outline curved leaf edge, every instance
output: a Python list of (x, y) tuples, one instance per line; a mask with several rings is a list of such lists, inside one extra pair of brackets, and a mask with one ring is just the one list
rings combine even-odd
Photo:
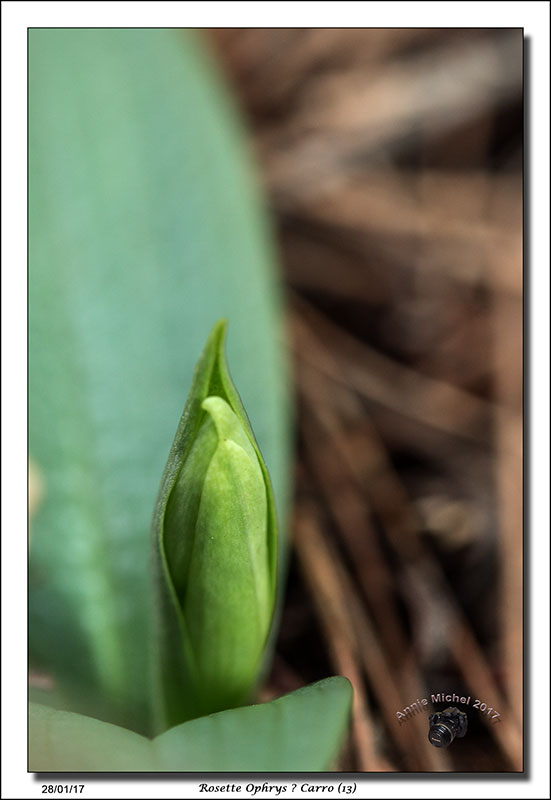
[[(315, 772), (328, 770), (337, 754), (345, 734), (352, 705), (353, 689), (347, 678), (334, 676), (301, 688), (270, 702), (220, 712), (180, 724), (151, 739), (119, 726), (69, 711), (63, 711), (37, 703), (29, 703), (29, 772)], [(272, 722), (272, 732), (276, 745), (269, 743), (269, 756), (262, 755), (259, 763), (248, 762), (232, 752), (235, 734), (241, 728), (257, 745), (259, 726)], [(301, 737), (301, 722), (320, 709), (320, 704), (324, 705), (323, 718), (327, 724), (316, 729), (322, 732), (324, 743), (314, 742), (306, 735), (306, 755)], [(295, 741), (290, 741), (281, 727), (282, 712), (291, 713), (289, 721)], [(194, 745), (200, 756), (195, 764), (185, 763)], [(277, 753), (277, 745), (281, 741), (283, 756)], [(299, 707), (292, 709), (298, 699)], [(274, 720), (280, 720), (280, 725), (274, 724)]]

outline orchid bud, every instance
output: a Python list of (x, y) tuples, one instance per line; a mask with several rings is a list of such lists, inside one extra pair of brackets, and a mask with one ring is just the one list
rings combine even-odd
[(276, 523), (270, 479), (243, 408), (226, 367), (223, 346), (225, 324), (217, 324), (196, 369), (191, 390), (162, 481), (153, 524), (158, 546), (157, 581), (160, 599), (159, 610), (162, 635), (158, 655), (158, 683), (164, 715), (161, 725), (172, 725), (191, 718), (245, 703), (258, 676), (274, 610), (276, 567)]

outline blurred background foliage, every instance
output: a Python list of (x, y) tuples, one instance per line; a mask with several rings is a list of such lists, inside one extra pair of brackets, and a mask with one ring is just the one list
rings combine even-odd
[[(39, 510), (32, 524), (31, 637), (52, 619), (46, 603), (46, 531), (54, 529), (52, 490), (66, 491), (72, 477), (49, 468), (43, 443), (51, 402), (61, 403), (73, 384), (94, 425), (107, 425), (78, 486), (109, 480), (114, 473), (113, 496), (122, 491), (121, 466), (134, 470), (118, 516), (127, 536), (138, 529), (143, 557), (150, 509), (190, 377), (190, 366), (211, 323), (207, 313), (230, 316), (229, 360), (283, 505), (285, 479), (294, 480), (292, 555), (274, 664), (259, 697), (267, 700), (334, 672), (348, 676), (356, 692), (351, 737), (336, 767), (347, 770), (508, 771), (522, 768), (522, 31), (503, 29), (210, 29), (202, 34), (241, 107), (276, 229), (296, 408), (294, 467), (288, 469), (277, 444), (285, 427), (283, 375), (277, 335), (277, 291), (267, 268), (263, 222), (243, 161), (242, 136), (191, 33), (136, 32), (125, 74), (108, 53), (72, 45), (71, 58), (94, 66), (83, 81), (95, 100), (91, 114), (78, 86), (69, 102), (51, 96), (52, 83), (41, 61), (31, 86), (31, 449), (39, 478), (31, 483)], [(396, 712), (437, 692), (471, 695), (502, 713), (498, 725), (471, 708), (467, 736), (442, 752), (428, 744), (425, 713), (398, 726)], [(87, 346), (96, 373), (87, 373), (75, 355), (78, 378), (58, 375), (54, 347)], [(79, 153), (58, 143), (59, 104), (80, 138)], [(37, 650), (36, 684), (47, 682), (50, 650), (64, 647), (62, 637)], [(64, 86), (74, 80), (60, 68), (57, 44), (45, 62)], [(62, 176), (86, 155), (87, 167), (76, 188)], [(116, 429), (126, 444), (112, 454), (109, 443)], [(50, 356), (33, 372), (34, 346)], [(109, 315), (93, 319), (93, 309), (109, 300)], [(144, 92), (157, 112), (143, 113)], [(116, 398), (117, 414), (110, 412), (107, 394)], [(98, 148), (102, 135), (116, 147)], [(46, 297), (55, 311), (40, 313)], [(64, 425), (48, 432), (55, 443)]]
[[(348, 769), (415, 770), (519, 770), (522, 763), (522, 217), (523, 45), (521, 29), (394, 29), (220, 29), (207, 32), (242, 103), (277, 226), (287, 301), (288, 341), (293, 360), (297, 409), (293, 551), (285, 611), (268, 696), (334, 671), (347, 675), (355, 686), (355, 711), (351, 740), (339, 766)], [(468, 735), (444, 752), (429, 746), (426, 713), (398, 726), (395, 712), (425, 697), (444, 691), (477, 698), (502, 712), (499, 725), (471, 708)]]

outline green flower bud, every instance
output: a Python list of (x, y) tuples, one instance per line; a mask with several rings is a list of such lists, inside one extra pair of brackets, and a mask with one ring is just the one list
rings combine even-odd
[(159, 548), (157, 583), (160, 589), (159, 620), (162, 633), (159, 650), (158, 679), (164, 716), (161, 726), (176, 724), (185, 719), (245, 703), (258, 676), (273, 614), (275, 591), (276, 525), (273, 499), (269, 477), (242, 406), (226, 368), (223, 350), (224, 324), (215, 327), (196, 370), (193, 384), (162, 481), (153, 528)]

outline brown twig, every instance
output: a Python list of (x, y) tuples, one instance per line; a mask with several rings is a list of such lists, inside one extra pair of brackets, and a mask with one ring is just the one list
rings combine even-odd
[[(417, 271), (429, 280), (467, 287), (485, 285), (492, 290), (519, 296), (522, 291), (522, 273), (516, 267), (522, 254), (522, 234), (517, 226), (506, 226), (499, 217), (493, 222), (488, 219), (485, 208), (493, 192), (498, 191), (512, 203), (518, 195), (518, 181), (516, 177), (502, 176), (490, 181), (484, 172), (474, 175), (372, 169), (355, 175), (343, 185), (334, 187), (304, 203), (298, 198), (276, 201), (277, 213), (289, 216), (304, 227), (317, 228), (337, 235), (342, 248), (349, 240), (367, 264), (378, 256), (386, 256), (396, 269), (402, 267), (408, 276)], [(361, 287), (361, 295), (375, 288), (368, 285), (365, 273), (357, 266), (357, 282)]]
[[(250, 123), (279, 232), (286, 284), (294, 292), (292, 317), (300, 404), (299, 435), (313, 501), (347, 604), (349, 623), (357, 636), (356, 670), (364, 671), (384, 732), (392, 736), (390, 704), (381, 699), (385, 678), (406, 698), (427, 674), (453, 669), (475, 693), (491, 697), (505, 718), (490, 733), (501, 746), (481, 761), (472, 736), (447, 755), (456, 767), (519, 768), (522, 681), (521, 452), (520, 434), (522, 245), (521, 200), (521, 32), (494, 29), (236, 29), (211, 32), (234, 77)], [(405, 744), (387, 737), (401, 763), (413, 764), (419, 753)], [(495, 619), (498, 546), (502, 565), (501, 627)], [(438, 526), (458, 507), (470, 530), (453, 518), (449, 531)], [(501, 675), (510, 703), (509, 713), (499, 706)], [(381, 681), (382, 664), (391, 668)], [(304, 654), (297, 654), (297, 675)]]
[(352, 728), (358, 766), (361, 771), (381, 771), (381, 760), (376, 751), (375, 738), (369, 714), (367, 699), (364, 690), (354, 632), (351, 626), (342, 589), (321, 533), (315, 521), (315, 516), (312, 508), (307, 513), (299, 509), (295, 516), (293, 541), (305, 580), (310, 589), (317, 611), (325, 631), (332, 659), (338, 672), (350, 680), (354, 689), (354, 696)]
[[(440, 752), (417, 747), (427, 737), (420, 717), (406, 729), (416, 728), (417, 737), (416, 744), (398, 729), (396, 712), (408, 705), (413, 699), (426, 695), (426, 690), (397, 617), (392, 582), (387, 566), (381, 555), (369, 522), (369, 512), (364, 498), (360, 498), (357, 487), (347, 479), (338, 459), (335, 459), (330, 446), (322, 453), (324, 436), (319, 434), (313, 415), (307, 414), (300, 427), (306, 442), (306, 456), (311, 471), (319, 482), (346, 546), (349, 550), (360, 583), (377, 624), (377, 634), (373, 629), (355, 594), (351, 581), (346, 577), (346, 572), (341, 568), (341, 584), (347, 586), (347, 607), (354, 610), (355, 626), (364, 667), (375, 692), (390, 732), (410, 769), (439, 771), (446, 769), (447, 761)], [(336, 552), (332, 560), (337, 565), (338, 561)]]
[[(451, 435), (474, 440), (479, 443), (491, 444), (491, 423), (493, 411), (492, 405), (449, 384), (423, 376), (414, 370), (395, 362), (344, 332), (303, 300), (293, 299), (295, 312), (292, 316), (291, 323), (296, 340), (302, 339), (300, 354), (302, 359), (345, 387), (352, 385), (355, 390), (369, 399), (427, 426), (434, 427)], [(338, 368), (334, 360), (319, 358), (320, 348), (309, 347), (310, 325), (314, 325), (321, 342), (331, 340), (333, 348), (339, 352)]]
[[(347, 469), (351, 477), (361, 490), (371, 499), (375, 512), (379, 514), (385, 526), (389, 542), (403, 564), (405, 577), (413, 587), (419, 581), (430, 587), (441, 604), (445, 604), (446, 613), (450, 622), (446, 637), (446, 641), (460, 673), (479, 699), (503, 713), (503, 722), (498, 725), (492, 724), (488, 717), (483, 717), (514, 769), (522, 769), (522, 741), (514, 721), (508, 713), (508, 705), (497, 688), (482, 653), (452, 595), (438, 565), (427, 553), (417, 535), (420, 526), (410, 504), (388, 464), (384, 448), (373, 429), (369, 430), (368, 439), (352, 453), (335, 434), (337, 421), (328, 422), (330, 411), (323, 415), (319, 412), (315, 398), (311, 397), (310, 409), (324, 429), (324, 434), (330, 441), (334, 458), (339, 458), (340, 469)], [(309, 338), (310, 352), (321, 347), (312, 333)], [(315, 397), (320, 396), (322, 389), (318, 386)], [(338, 372), (339, 365), (334, 362), (332, 368)]]
[[(496, 474), (499, 500), (499, 525), (503, 567), (500, 594), (501, 615), (505, 661), (505, 681), (511, 709), (518, 724), (522, 724), (523, 710), (523, 501), (521, 488), (523, 484), (523, 426), (522, 419), (523, 363), (522, 340), (523, 312), (521, 298), (494, 295), (493, 334), (496, 394), (500, 407), (496, 422), (497, 450)], [(494, 190), (491, 208), (492, 214), (499, 219), (505, 219), (512, 228), (522, 229), (521, 192), (517, 193), (517, 204), (508, 203)], [(522, 275), (522, 254), (520, 251), (512, 264), (501, 266), (511, 275)]]

